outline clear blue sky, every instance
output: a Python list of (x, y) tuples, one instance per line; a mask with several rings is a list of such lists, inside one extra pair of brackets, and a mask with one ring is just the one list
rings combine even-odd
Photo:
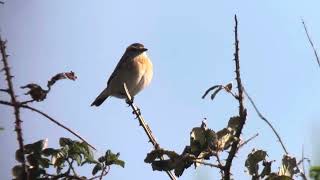
[[(60, 81), (53, 88), (45, 102), (34, 103), (33, 106), (43, 110), (56, 119), (78, 132), (90, 142), (98, 148), (97, 155), (108, 149), (121, 153), (121, 158), (126, 161), (126, 168), (112, 167), (107, 179), (167, 179), (166, 174), (162, 172), (153, 172), (150, 165), (143, 162), (146, 155), (152, 148), (145, 135), (123, 100), (110, 98), (100, 108), (90, 107), (90, 103), (106, 85), (107, 80), (128, 44), (141, 41), (149, 50), (149, 55), (154, 63), (154, 78), (150, 86), (136, 97), (136, 101), (162, 147), (180, 152), (189, 141), (189, 133), (192, 127), (199, 126), (203, 118), (207, 118), (210, 128), (218, 130), (226, 126), (228, 118), (237, 114), (237, 103), (230, 97), (221, 92), (214, 101), (200, 99), (203, 93), (211, 85), (230, 82), (234, 79), (233, 42), (234, 13), (238, 15), (239, 27), (241, 70), (244, 84), (262, 112), (274, 125), (281, 135), (290, 153), (300, 158), (303, 144), (306, 156), (316, 161), (315, 147), (320, 145), (317, 139), (312, 139), (320, 129), (319, 125), (320, 73), (301, 24), (301, 18), (305, 19), (317, 47), (320, 45), (319, 0), (301, 1), (297, 0), (241, 1), (163, 1), (150, 1), (146, 0), (128, 1), (121, 0), (93, 1), (58, 0), (54, 1), (33, 0), (27, 1), (7, 0), (5, 5), (0, 5), (0, 33), (7, 40), (15, 86), (20, 98), (26, 99), (19, 86), (32, 82), (46, 85), (47, 80), (56, 73), (73, 70), (78, 76), (78, 81)], [(259, 119), (247, 101), (248, 117), (243, 136), (246, 139), (258, 132), (260, 136), (240, 150), (232, 169), (236, 179), (246, 179), (250, 178), (244, 172), (244, 160), (253, 147), (267, 150), (270, 159), (280, 160), (283, 152), (273, 133), (263, 121)], [(0, 132), (0, 151), (0, 179), (11, 179), (10, 169), (15, 163), (14, 150), (18, 148), (14, 131), (12, 108), (0, 106), (1, 115), (0, 124), (6, 129)], [(25, 144), (44, 138), (49, 138), (49, 146), (56, 146), (59, 137), (63, 136), (76, 138), (42, 117), (23, 110), (22, 115)], [(203, 167), (198, 169), (190, 168), (183, 175), (181, 179), (218, 179), (219, 173), (214, 169)], [(1, 77), (0, 89), (4, 87), (3, 75)], [(82, 172), (89, 175), (90, 170), (85, 168)], [(275, 171), (279, 164), (278, 160), (274, 166)], [(1, 99), (9, 99), (1, 93)]]

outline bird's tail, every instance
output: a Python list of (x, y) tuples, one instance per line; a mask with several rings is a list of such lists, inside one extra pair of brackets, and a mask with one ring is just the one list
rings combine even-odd
[(93, 102), (91, 105), (92, 106), (100, 106), (109, 96), (109, 94), (108, 94), (106, 89), (102, 91), (99, 95)]

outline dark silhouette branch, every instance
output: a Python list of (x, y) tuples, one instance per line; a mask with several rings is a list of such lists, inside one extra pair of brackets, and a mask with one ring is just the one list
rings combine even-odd
[(253, 100), (249, 95), (247, 91), (243, 88), (245, 94), (248, 98), (250, 102), (254, 108), (259, 117), (268, 124), (268, 125), (272, 130), (276, 136), (278, 140), (281, 145), (283, 150), (284, 150), (285, 154), (289, 154), (280, 136), (273, 126), (261, 113), (255, 104)]
[[(97, 150), (91, 145), (83, 138), (75, 132), (69, 128), (62, 124), (45, 113), (37, 109), (27, 105), (22, 104), (18, 104), (18, 108), (19, 107), (31, 110), (31, 111), (38, 112), (36, 113), (40, 114), (48, 119), (52, 122), (59, 126), (60, 127), (66, 130), (77, 137), (78, 138), (80, 139), (87, 144), (92, 148), (92, 149)], [(10, 106), (14, 106), (13, 104), (9, 102), (3, 101), (0, 100), (0, 104), (8, 105)]]
[[(240, 121), (239, 125), (236, 131), (235, 136), (237, 139), (240, 139), (240, 136), (246, 120), (247, 113), (243, 103), (243, 88), (240, 75), (240, 69), (239, 50), (238, 29), (238, 24), (237, 17), (235, 14), (234, 18), (235, 22), (235, 28), (234, 32), (235, 38), (235, 51), (234, 55), (235, 67), (236, 78), (238, 93), (239, 113)], [(226, 180), (230, 180), (231, 173), (230, 171), (232, 164), (232, 162), (237, 152), (240, 141), (239, 140), (232, 142), (230, 153), (229, 151), (229, 153), (224, 168), (224, 179)]]
[(1, 39), (1, 35), (0, 37), (0, 46), (2, 57), (2, 61), (4, 66), (3, 69), (5, 74), (5, 78), (7, 83), (8, 88), (7, 91), (10, 96), (12, 105), (14, 109), (15, 123), (15, 129), (17, 136), (17, 140), (19, 145), (19, 149), (20, 149), (23, 155), (22, 160), (21, 158), (21, 163), (24, 170), (23, 175), (24, 173), (24, 177), (27, 177), (26, 160), (24, 154), (24, 144), (23, 140), (22, 127), (21, 128), (22, 121), (20, 117), (20, 113), (19, 104), (15, 94), (12, 81), (12, 77), (8, 63), (6, 51), (6, 47), (5, 43), (7, 43)]
[(197, 160), (192, 161), (195, 163), (196, 163), (211, 167), (213, 167), (221, 169), (223, 168), (223, 166), (218, 164), (218, 165), (210, 163), (203, 161)]
[(0, 93), (1, 92), (9, 93), (8, 89), (0, 89)]
[(211, 96), (211, 100), (213, 100), (218, 93), (223, 89), (224, 90), (228, 93), (232, 95), (236, 100), (238, 99), (237, 95), (236, 95), (231, 91), (232, 89), (232, 83), (230, 83), (226, 85), (217, 85), (213, 86), (208, 89), (207, 89), (202, 97), (203, 100), (206, 96), (207, 96), (209, 92), (215, 90), (212, 94)]
[[(135, 104), (134, 105), (133, 100), (129, 92), (125, 83), (123, 85), (127, 99), (127, 104), (132, 108), (133, 112), (136, 116), (137, 120), (138, 119), (140, 126), (142, 126), (149, 139), (149, 140), (153, 145), (155, 150), (156, 149), (160, 149), (160, 146), (157, 141), (150, 128), (146, 122), (145, 121), (140, 112), (139, 108), (137, 108)], [(170, 171), (166, 171), (171, 180), (176, 180), (176, 178), (174, 174)], [(161, 157), (161, 160), (164, 160), (164, 157)]]
[(305, 23), (303, 19), (302, 18), (302, 23), (304, 27), (305, 32), (307, 36), (309, 42), (312, 48), (317, 61), (319, 68), (320, 66), (320, 62), (319, 57), (315, 48), (312, 40), (309, 34)]

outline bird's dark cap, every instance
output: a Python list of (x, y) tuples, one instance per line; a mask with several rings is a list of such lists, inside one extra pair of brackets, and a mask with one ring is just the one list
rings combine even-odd
[(127, 49), (133, 49), (138, 50), (147, 51), (148, 49), (144, 47), (144, 45), (140, 43), (134, 43), (130, 45)]

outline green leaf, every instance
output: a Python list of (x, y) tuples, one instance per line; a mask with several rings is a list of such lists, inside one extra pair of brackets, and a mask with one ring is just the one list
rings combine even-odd
[(297, 164), (296, 159), (295, 157), (287, 156), (289, 155), (284, 155), (282, 160), (282, 164), (280, 168), (279, 173), (280, 177), (282, 175), (287, 176), (291, 178), (293, 177), (293, 175), (298, 173), (300, 171), (297, 168)]
[(24, 148), (25, 154), (29, 154), (33, 152), (40, 153), (42, 151), (45, 141), (46, 140), (40, 140), (32, 144), (28, 144), (24, 146)]
[(95, 175), (98, 171), (102, 170), (102, 168), (101, 164), (96, 164), (93, 169), (92, 171), (92, 175)]
[(73, 142), (70, 138), (66, 138), (62, 137), (59, 139), (59, 142), (60, 146), (68, 146), (66, 145), (71, 146), (74, 144), (74, 140)]
[[(12, 174), (14, 177), (19, 177), (24, 178), (22, 176), (24, 172), (24, 170), (22, 166), (21, 165), (17, 165), (13, 167), (12, 170)], [(20, 178), (16, 178), (18, 179)]]
[(247, 160), (245, 162), (245, 166), (246, 166), (248, 170), (250, 175), (258, 176), (258, 171), (259, 167), (258, 163), (264, 160), (266, 160), (265, 159), (267, 155), (266, 151), (260, 150), (254, 150), (249, 154), (248, 155)]
[(102, 156), (98, 158), (98, 161), (101, 162), (101, 163), (106, 161), (106, 157), (104, 156)]
[(230, 118), (228, 123), (228, 127), (235, 131), (238, 127), (240, 123), (241, 119), (239, 116), (235, 116)]
[(315, 179), (316, 180), (320, 179), (320, 166), (314, 166), (310, 167), (309, 173), (311, 178)]
[(43, 150), (42, 149), (42, 154), (45, 156), (51, 156), (56, 154), (60, 151), (59, 150), (52, 148), (47, 148)]
[(218, 151), (219, 150), (224, 150), (228, 149), (235, 140), (235, 139), (232, 132), (229, 129), (225, 128), (217, 132), (217, 136), (218, 140), (216, 146)]
[(199, 127), (196, 127), (192, 129), (190, 136), (190, 143), (191, 145), (195, 144), (199, 144), (201, 148), (203, 145), (204, 147), (205, 141), (206, 143), (205, 134), (205, 130), (203, 128)]
[(27, 156), (27, 160), (30, 165), (36, 167), (38, 167), (39, 164), (38, 161), (41, 157), (34, 154), (31, 154)]
[(123, 169), (125, 166), (125, 162), (121, 160), (117, 159), (118, 160), (115, 160), (113, 164), (121, 166)]
[(206, 141), (209, 147), (214, 150), (216, 149), (216, 145), (218, 140), (218, 137), (216, 133), (214, 133), (216, 132), (210, 129), (207, 129), (205, 133), (205, 135)]
[(19, 150), (16, 150), (15, 157), (18, 162), (22, 163), (24, 158), (24, 154), (22, 153), (21, 149), (17, 149)]
[(55, 156), (54, 154), (52, 157), (52, 163), (54, 166), (55, 167), (62, 167), (65, 161), (66, 161), (66, 157), (67, 157), (63, 151), (58, 152)]
[(82, 156), (80, 155), (75, 155), (74, 158), (76, 161), (79, 167), (80, 164), (81, 165), (82, 160)]
[(46, 158), (40, 158), (38, 161), (40, 165), (44, 168), (49, 168), (50, 162), (50, 160)]
[(285, 176), (281, 176), (276, 173), (272, 173), (264, 180), (292, 180), (292, 178)]
[(260, 175), (262, 178), (269, 175), (271, 172), (271, 166), (273, 161), (265, 161), (264, 159), (263, 164), (264, 168), (261, 173)]

